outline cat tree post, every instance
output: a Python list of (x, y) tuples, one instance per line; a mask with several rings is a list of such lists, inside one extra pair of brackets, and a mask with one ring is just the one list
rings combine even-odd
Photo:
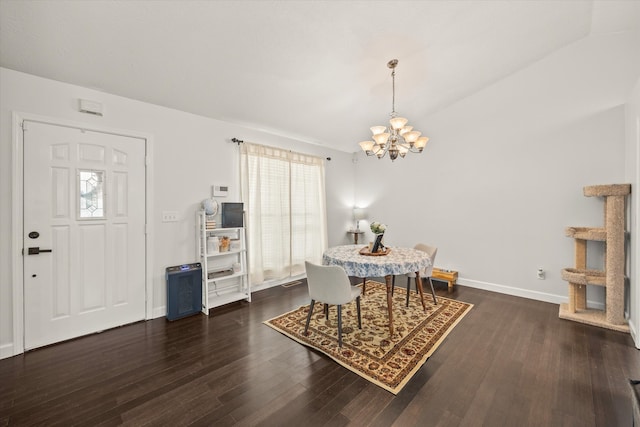
[(625, 280), (624, 271), (625, 256), (624, 251), (624, 240), (625, 236), (624, 227), (624, 196), (608, 196), (606, 202), (606, 215), (605, 215), (607, 234), (606, 245), (606, 256), (605, 260), (607, 291), (606, 296), (606, 318), (607, 322), (612, 324), (621, 325), (626, 323), (624, 316), (624, 284)]
[[(587, 241), (583, 239), (575, 239), (575, 249), (574, 264), (577, 269), (586, 269), (586, 257)], [(573, 302), (574, 306), (572, 312), (586, 309), (586, 285), (577, 284), (573, 284), (574, 300)]]
[[(574, 267), (562, 269), (562, 278), (569, 282), (569, 303), (560, 305), (559, 317), (565, 319), (621, 331), (629, 332), (629, 327), (624, 316), (624, 287), (626, 278), (624, 274), (625, 260), (625, 203), (626, 197), (631, 191), (631, 184), (615, 184), (611, 185), (600, 185), (584, 187), (584, 195), (588, 197), (596, 196), (604, 198), (604, 228), (584, 227), (567, 227), (566, 235), (575, 239)], [(605, 243), (605, 261), (604, 270), (593, 270), (587, 269), (587, 241), (601, 241)], [(605, 303), (605, 310), (588, 309), (586, 301), (586, 285), (601, 286), (605, 287), (606, 298)]]

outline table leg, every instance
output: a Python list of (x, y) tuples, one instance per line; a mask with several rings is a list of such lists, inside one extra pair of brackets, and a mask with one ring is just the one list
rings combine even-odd
[(358, 242), (358, 233), (354, 233), (354, 244), (356, 244), (357, 246)]
[(393, 328), (393, 323), (392, 300), (392, 276), (388, 274), (385, 278), (387, 294), (388, 315), (389, 319), (389, 324), (390, 336), (392, 336), (394, 331)]
[(416, 286), (420, 295), (421, 302), (423, 307), (423, 309), (426, 313), (426, 306), (424, 300), (423, 289), (422, 284), (422, 280), (419, 272), (416, 272), (416, 275), (415, 280)]

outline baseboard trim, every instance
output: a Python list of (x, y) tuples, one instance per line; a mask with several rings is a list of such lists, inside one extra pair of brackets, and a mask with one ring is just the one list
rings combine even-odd
[[(498, 284), (459, 277), (457, 283), (463, 286), (495, 292), (503, 294), (531, 299), (546, 302), (557, 304), (568, 303), (568, 296), (547, 293)], [(592, 301), (587, 301), (588, 307), (601, 310), (604, 310), (604, 303)]]
[[(252, 286), (251, 291), (252, 293), (263, 290), (273, 287), (288, 283), (296, 280), (300, 280), (306, 278), (306, 274), (302, 274), (300, 275), (294, 276), (279, 280), (275, 280), (264, 282), (260, 285)], [(166, 316), (166, 306), (162, 306), (153, 308), (152, 313), (152, 319), (158, 318)]]
[[(557, 304), (568, 303), (568, 296), (562, 295), (552, 294), (524, 289), (510, 286), (459, 277), (457, 283), (458, 285), (500, 293), (520, 297), (546, 302)], [(252, 287), (251, 293), (288, 283), (295, 280), (300, 280), (306, 278), (305, 274), (295, 276), (280, 280), (275, 280), (263, 283)], [(4, 346), (0, 347), (0, 358), (13, 356), (13, 345), (9, 344)], [(153, 319), (166, 316), (166, 306), (153, 308)], [(587, 302), (588, 307), (601, 310), (604, 310), (604, 303), (592, 301)], [(636, 332), (630, 321), (631, 332), (635, 342), (638, 342), (637, 348), (640, 348), (640, 342), (635, 339)], [(6, 351), (4, 347), (10, 347)], [(11, 353), (5, 356), (6, 352)]]
[(14, 356), (14, 347), (13, 343), (8, 343), (10, 344), (5, 344), (1, 346), (0, 347), (0, 360)]
[(166, 306), (160, 306), (162, 307), (157, 307), (153, 309), (153, 314), (152, 312), (153, 318), (152, 316), (153, 319), (166, 316), (167, 311), (166, 310)]
[(630, 330), (630, 334), (634, 342), (635, 347), (640, 350), (640, 343), (638, 339), (637, 330), (636, 330), (634, 322), (632, 322), (630, 318), (627, 318), (628, 324)]
[(267, 281), (262, 283), (258, 285), (251, 286), (251, 291), (252, 293), (267, 289), (273, 287), (282, 285), (293, 281), (300, 280), (306, 278), (306, 274), (299, 274), (301, 275), (292, 276), (284, 279)]

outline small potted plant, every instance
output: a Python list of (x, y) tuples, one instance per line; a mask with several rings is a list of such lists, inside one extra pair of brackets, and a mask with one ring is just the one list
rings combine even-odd
[(370, 227), (372, 232), (377, 235), (379, 234), (383, 234), (386, 230), (386, 225), (381, 223), (377, 221), (375, 221), (371, 223)]

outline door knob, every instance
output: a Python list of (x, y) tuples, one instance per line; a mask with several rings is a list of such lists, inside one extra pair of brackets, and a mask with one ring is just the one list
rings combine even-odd
[(52, 252), (52, 250), (50, 249), (41, 249), (38, 247), (29, 247), (28, 250), (28, 255), (36, 255), (40, 253), (48, 252)]

